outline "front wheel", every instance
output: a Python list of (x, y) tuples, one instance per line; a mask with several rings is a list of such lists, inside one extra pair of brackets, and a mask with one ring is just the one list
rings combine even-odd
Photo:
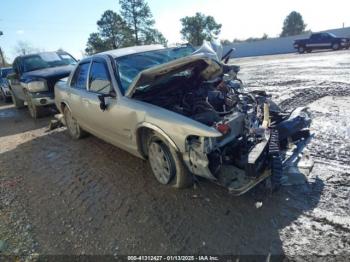
[(148, 145), (148, 159), (153, 173), (158, 182), (164, 185), (172, 185), (178, 188), (184, 188), (189, 186), (193, 183), (191, 174), (187, 169), (178, 153), (175, 149), (170, 146), (157, 135), (154, 135), (150, 137)]
[(28, 109), (30, 114), (33, 119), (37, 119), (44, 115), (45, 111), (45, 107), (44, 109), (43, 107), (34, 105), (32, 100), (28, 93), (26, 92), (25, 91), (26, 96), (27, 104)]
[(70, 135), (73, 139), (77, 140), (83, 137), (85, 133), (84, 132), (79, 125), (76, 119), (72, 116), (71, 112), (67, 106), (65, 106), (63, 111), (64, 113), (64, 118), (66, 126)]
[(340, 47), (339, 43), (333, 43), (332, 46), (333, 51), (334, 50), (338, 50)]
[(14, 94), (12, 90), (10, 91), (11, 93), (11, 95), (14, 106), (18, 109), (23, 108), (24, 106), (24, 101), (17, 98), (15, 94)]

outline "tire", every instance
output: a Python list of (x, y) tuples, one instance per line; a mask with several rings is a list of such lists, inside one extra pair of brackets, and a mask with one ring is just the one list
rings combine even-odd
[(298, 51), (301, 55), (302, 54), (305, 52), (305, 47), (301, 46), (298, 47)]
[(153, 173), (158, 182), (164, 185), (171, 185), (177, 188), (185, 188), (191, 186), (193, 183), (192, 175), (184, 164), (182, 159), (177, 151), (159, 136), (156, 134), (152, 134), (148, 141), (148, 160), (151, 167)]
[(25, 91), (27, 106), (30, 114), (33, 119), (37, 119), (45, 115), (46, 111), (46, 109), (45, 108), (41, 106), (37, 106), (33, 104), (32, 100), (27, 91)]
[(85, 133), (79, 125), (77, 121), (72, 115), (68, 107), (66, 105), (63, 110), (65, 123), (67, 128), (68, 132), (73, 139), (76, 140), (80, 139), (80, 138), (84, 137)]
[(24, 106), (24, 101), (17, 98), (11, 89), (11, 95), (14, 106), (18, 109), (23, 108)]
[(311, 53), (312, 51), (312, 49), (307, 49), (306, 51), (307, 53)]
[(332, 49), (336, 51), (337, 50), (339, 50), (340, 46), (340, 44), (338, 43), (333, 43), (332, 45)]

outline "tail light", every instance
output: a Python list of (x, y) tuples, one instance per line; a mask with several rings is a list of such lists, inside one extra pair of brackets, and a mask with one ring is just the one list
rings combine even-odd
[(231, 129), (229, 125), (225, 123), (219, 123), (216, 125), (216, 129), (221, 133), (224, 135), (228, 134), (229, 132), (230, 134)]

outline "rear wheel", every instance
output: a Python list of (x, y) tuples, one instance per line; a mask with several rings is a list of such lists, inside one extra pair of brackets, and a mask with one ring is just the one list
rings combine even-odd
[(298, 48), (298, 52), (301, 54), (303, 54), (305, 52), (305, 48), (303, 46), (299, 46)]
[(148, 159), (153, 173), (158, 182), (165, 185), (172, 185), (178, 188), (184, 188), (189, 186), (193, 183), (191, 175), (187, 169), (178, 153), (174, 148), (168, 145), (160, 136), (156, 135), (152, 135), (149, 140), (148, 147)]
[(63, 111), (64, 113), (64, 118), (67, 129), (71, 137), (76, 140), (81, 138), (83, 137), (85, 133), (84, 132), (79, 125), (76, 119), (72, 116), (71, 112), (67, 106), (65, 106)]
[(333, 51), (334, 50), (338, 50), (340, 47), (339, 43), (333, 43), (332, 46)]
[(17, 109), (25, 107), (24, 106), (24, 101), (17, 98), (15, 94), (14, 94), (12, 90), (10, 91), (11, 93), (12, 100), (14, 105)]

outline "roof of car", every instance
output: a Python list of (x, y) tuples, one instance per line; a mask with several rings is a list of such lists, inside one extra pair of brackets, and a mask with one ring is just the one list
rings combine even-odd
[(124, 56), (132, 54), (141, 53), (151, 51), (164, 49), (165, 47), (161, 45), (145, 45), (141, 46), (137, 46), (122, 48), (108, 51), (100, 53), (98, 54), (105, 54), (110, 55), (115, 58)]

